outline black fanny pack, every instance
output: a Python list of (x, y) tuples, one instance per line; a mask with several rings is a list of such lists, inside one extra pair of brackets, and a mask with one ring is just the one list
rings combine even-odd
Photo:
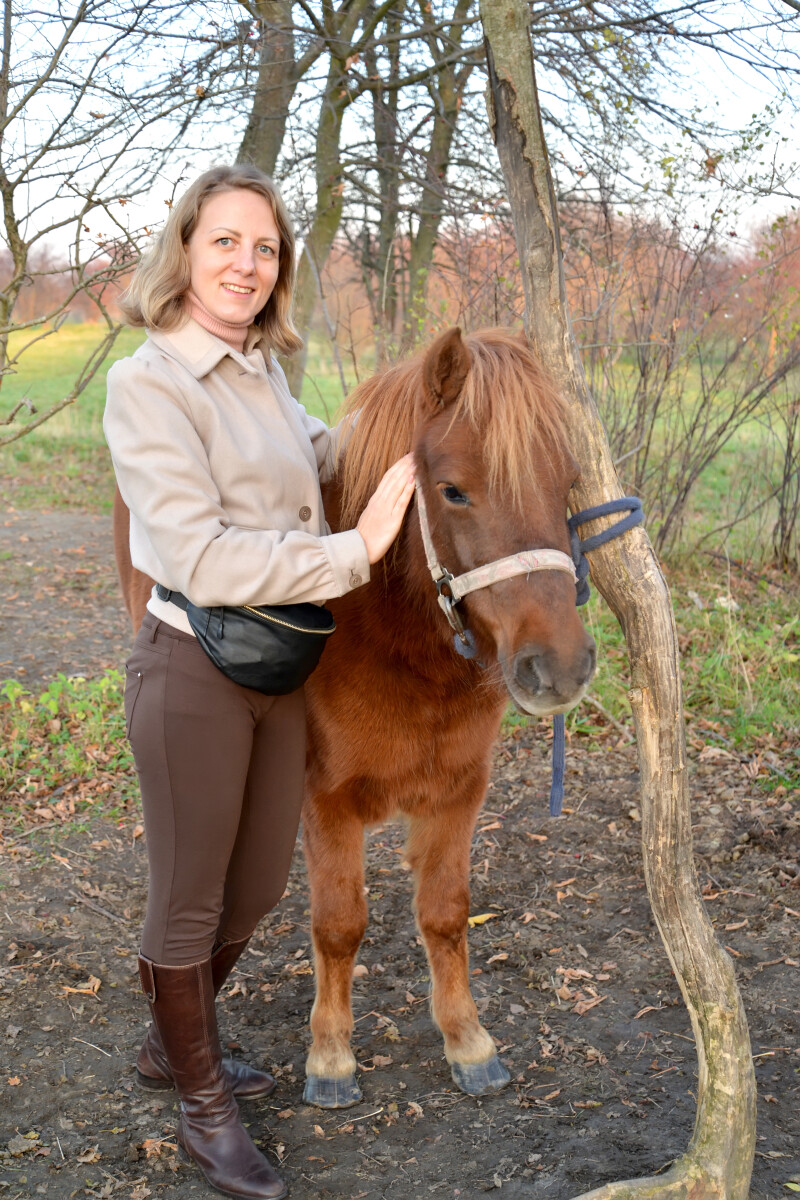
[(272, 606), (224, 606), (209, 608), (194, 605), (181, 594), (156, 584), (156, 593), (161, 600), (170, 601), (186, 612), (189, 623), (200, 644), (215, 666), (234, 682), (270, 695), (287, 694), (301, 687), (317, 665), (324, 649), (327, 637), (337, 628), (332, 615), (325, 607), (307, 603)]

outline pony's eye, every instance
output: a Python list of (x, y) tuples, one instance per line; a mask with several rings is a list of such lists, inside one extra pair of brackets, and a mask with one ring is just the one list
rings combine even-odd
[(450, 504), (465, 506), (469, 504), (469, 498), (454, 485), (450, 484), (445, 484), (441, 486), (441, 494)]

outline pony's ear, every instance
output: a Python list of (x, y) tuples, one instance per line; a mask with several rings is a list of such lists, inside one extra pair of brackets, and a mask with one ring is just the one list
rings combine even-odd
[(423, 378), (426, 388), (434, 402), (440, 407), (445, 408), (456, 400), (462, 389), (471, 364), (470, 354), (462, 339), (460, 327), (452, 327), (439, 337), (428, 350), (423, 362)]

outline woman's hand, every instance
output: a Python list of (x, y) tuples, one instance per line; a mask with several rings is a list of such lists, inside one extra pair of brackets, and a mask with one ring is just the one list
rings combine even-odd
[(378, 562), (384, 555), (398, 534), (408, 505), (414, 490), (414, 462), (412, 454), (408, 454), (392, 465), (383, 477), (364, 510), (356, 526), (365, 543), (370, 564)]

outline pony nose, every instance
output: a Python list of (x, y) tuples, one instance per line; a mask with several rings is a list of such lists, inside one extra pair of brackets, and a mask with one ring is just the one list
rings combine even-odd
[(531, 695), (551, 694), (566, 702), (587, 684), (594, 674), (596, 662), (596, 650), (593, 642), (581, 650), (570, 663), (564, 664), (550, 651), (533, 651), (529, 648), (520, 652), (515, 661), (514, 674), (520, 685)]

